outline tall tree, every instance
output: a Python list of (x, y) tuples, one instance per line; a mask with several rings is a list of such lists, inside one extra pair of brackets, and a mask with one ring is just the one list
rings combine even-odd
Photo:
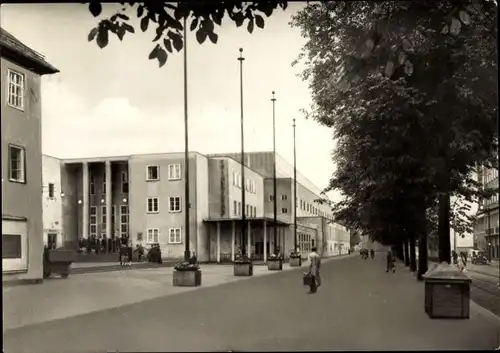
[[(441, 206), (439, 232), (441, 261), (449, 261), (450, 194), (459, 193), (470, 196), (477, 191), (464, 187), (473, 184), (469, 177), (476, 162), (489, 160), (497, 147), (496, 106), (496, 4), (480, 1), (470, 4), (445, 1), (438, 4), (433, 1), (407, 1), (403, 2), (333, 2), (309, 5), (292, 19), (292, 25), (300, 27), (307, 41), (299, 59), (306, 59), (302, 77), (310, 82), (313, 103), (306, 115), (335, 129), (338, 138), (353, 134), (354, 121), (370, 115), (375, 122), (374, 113), (393, 117), (393, 124), (404, 131), (410, 126), (408, 121), (410, 117), (416, 121), (410, 134), (420, 139), (419, 177), (411, 177), (425, 199), (439, 198)], [(363, 190), (355, 190), (347, 186), (346, 177), (336, 184), (350, 200), (342, 205), (355, 209), (363, 208), (357, 204), (363, 201), (351, 196), (364, 192), (373, 195), (373, 190), (389, 187), (376, 178), (377, 189), (367, 180), (359, 184), (361, 177), (351, 175), (351, 183), (355, 180)], [(417, 153), (403, 145), (399, 166), (404, 165), (403, 158), (416, 157)], [(380, 150), (387, 141), (378, 141), (372, 136), (368, 142), (373, 144), (372, 150)], [(357, 143), (367, 144), (367, 138), (359, 137)], [(366, 158), (358, 155), (351, 155), (352, 160)], [(397, 101), (390, 102), (391, 95), (397, 95)], [(392, 175), (404, 175), (394, 169)], [(355, 217), (356, 212), (343, 212)], [(381, 164), (380, 154), (375, 163)]]

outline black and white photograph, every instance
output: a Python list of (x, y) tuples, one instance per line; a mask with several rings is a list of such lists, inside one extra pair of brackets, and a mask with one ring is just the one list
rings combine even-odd
[(15, 353), (330, 351), (500, 350), (500, 257), (498, 99), (498, 5), (496, 0), (453, 0), (373, 1), (187, 0), (164, 2), (2, 2), (0, 6), (3, 352)]

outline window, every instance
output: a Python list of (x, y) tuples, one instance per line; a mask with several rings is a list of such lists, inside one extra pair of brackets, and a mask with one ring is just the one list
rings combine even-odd
[(156, 197), (151, 197), (147, 199), (147, 213), (158, 213), (159, 211), (159, 199)]
[(111, 219), (112, 229), (114, 229), (116, 210), (116, 205), (113, 205), (111, 211)]
[(250, 192), (251, 191), (251, 187), (250, 186), (251, 182), (249, 178), (246, 178), (245, 185), (245, 190)]
[(9, 178), (10, 181), (25, 183), (25, 152), (24, 148), (12, 145), (9, 145)]
[(128, 236), (128, 215), (129, 209), (128, 211), (128, 206), (124, 205), (123, 204), (120, 208), (120, 228), (121, 236)]
[(238, 214), (241, 215), (242, 207), (241, 202), (238, 202)]
[(251, 192), (255, 194), (256, 192), (256, 185), (255, 181), (252, 180), (251, 187)]
[(172, 212), (180, 212), (181, 210), (181, 198), (177, 196), (178, 197), (170, 197), (169, 200), (169, 211)]
[(284, 201), (288, 199), (286, 194), (282, 194), (282, 198), (281, 196), (282, 200), (284, 200)]
[(241, 188), (242, 188), (242, 175), (238, 174), (238, 187)]
[(102, 194), (106, 194), (106, 173), (103, 174), (102, 190)]
[(121, 175), (121, 190), (122, 194), (128, 194), (129, 190), (128, 172), (123, 171)]
[(95, 188), (94, 175), (91, 174), (89, 178), (90, 182), (89, 183), (89, 191), (91, 195), (94, 195), (95, 193)]
[(106, 206), (101, 206), (101, 224), (106, 224), (107, 220), (107, 216), (106, 214), (107, 210)]
[(234, 215), (238, 215), (238, 208), (237, 201), (233, 201)]
[(173, 164), (168, 166), (168, 179), (171, 180), (180, 180), (181, 178), (181, 165), (179, 164)]
[(282, 208), (282, 213), (287, 214), (285, 213), (289, 213), (288, 212), (287, 208)]
[(274, 195), (269, 195), (269, 201), (274, 201)]
[(90, 236), (96, 236), (97, 234), (97, 207), (95, 206), (91, 206), (90, 209)]
[(9, 69), (8, 72), (8, 105), (15, 108), (22, 110), (24, 109), (24, 75)]
[(151, 166), (147, 166), (146, 180), (149, 181), (157, 181), (160, 179), (159, 170), (159, 166), (157, 165), (149, 165)]
[(147, 229), (147, 243), (150, 244), (155, 243), (159, 243), (159, 229), (155, 228), (149, 228), (151, 229)]
[(247, 203), (247, 205), (245, 205), (245, 209), (246, 215), (250, 216), (250, 207)]
[(237, 172), (234, 172), (233, 170), (233, 185), (236, 186), (237, 186), (237, 182), (238, 176)]
[(50, 198), (54, 198), (54, 189), (55, 185), (53, 183), (49, 183), (48, 186), (48, 197)]
[(20, 259), (22, 256), (21, 234), (2, 234), (2, 259)]
[(254, 212), (253, 213), (255, 218), (256, 216), (256, 206), (254, 206)]
[(178, 244), (182, 243), (181, 234), (181, 229), (179, 228), (170, 228), (169, 231), (169, 243), (172, 244)]

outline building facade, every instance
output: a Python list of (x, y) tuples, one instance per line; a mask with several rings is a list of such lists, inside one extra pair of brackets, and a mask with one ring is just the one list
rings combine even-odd
[[(476, 221), (474, 227), (474, 248), (484, 251), (491, 259), (500, 258), (499, 219), (499, 204), (498, 193), (491, 197), (480, 200)], [(480, 168), (478, 172), (478, 180), (484, 189), (498, 188), (498, 169)]]
[[(134, 246), (138, 244), (148, 247), (158, 243), (165, 258), (182, 258), (184, 254), (185, 224), (185, 212), (189, 211), (190, 249), (196, 253), (199, 261), (215, 262), (232, 261), (243, 243), (246, 247), (245, 251), (257, 260), (266, 260), (276, 247), (286, 254), (293, 249), (293, 219), (294, 211), (293, 180), (286, 173), (286, 161), (281, 161), (281, 173), (277, 181), (277, 220), (275, 228), (273, 208), (273, 181), (265, 166), (259, 167), (249, 163), (245, 165), (245, 181), (242, 177), (240, 160), (237, 154), (217, 155), (203, 155), (196, 152), (189, 152), (189, 174), (190, 200), (185, 200), (185, 176), (184, 153), (147, 154), (116, 157), (59, 160), (62, 218), (62, 241), (66, 247), (76, 247), (80, 238), (115, 239), (128, 236)], [(346, 254), (349, 248), (350, 237), (348, 229), (332, 222), (331, 213), (327, 205), (320, 205), (314, 201), (320, 197), (317, 188), (313, 191), (303, 184), (309, 183), (305, 178), (297, 184), (297, 246), (304, 255), (315, 245), (327, 256)], [(243, 235), (242, 219), (243, 209), (245, 214), (245, 231)], [(51, 163), (52, 174), (57, 174), (57, 167)], [(242, 204), (242, 189), (245, 193), (245, 209)], [(248, 159), (254, 158), (257, 154), (249, 154)], [(261, 152), (263, 156), (267, 158), (268, 152)]]
[(45, 61), (41, 55), (25, 45), (5, 30), (0, 28), (1, 80), (3, 86), (0, 101), (1, 106), (2, 188), (2, 272), (3, 282), (19, 280), (37, 281), (42, 280), (43, 262), (42, 173), (41, 130), (41, 75), (58, 73), (58, 70)]

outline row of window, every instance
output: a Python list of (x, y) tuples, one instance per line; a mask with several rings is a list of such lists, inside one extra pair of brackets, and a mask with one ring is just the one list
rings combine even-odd
[[(251, 179), (246, 177), (245, 180), (245, 190), (248, 192), (255, 194), (256, 192), (256, 185), (255, 181)], [(242, 188), (242, 176), (240, 173), (233, 171), (233, 175), (232, 182), (233, 180), (233, 185), (239, 188)]]
[[(171, 244), (180, 244), (182, 243), (182, 239), (181, 228), (169, 228), (168, 239), (168, 243)], [(147, 230), (147, 237), (146, 242), (149, 244), (159, 243), (160, 241), (160, 230), (157, 228), (150, 228), (148, 229)]]
[[(329, 217), (327, 217), (327, 214), (316, 207), (303, 200), (298, 200), (300, 209), (309, 213), (327, 218), (330, 220), (333, 220)], [(284, 194), (281, 195), (281, 200), (285, 201), (288, 200), (288, 195)], [(269, 195), (269, 201), (274, 201), (274, 195)], [(282, 213), (289, 213), (287, 212), (287, 208), (282, 208)]]
[[(122, 237), (128, 236), (129, 230), (128, 231), (129, 215), (129, 207), (126, 205), (121, 205), (120, 208), (120, 233)], [(90, 206), (90, 214), (89, 221), (90, 227), (89, 232), (91, 237), (93, 236), (97, 236), (97, 216), (98, 218), (97, 210), (97, 206)], [(101, 206), (101, 225), (105, 225), (107, 222), (107, 214), (106, 216), (107, 206)], [(114, 225), (115, 224), (116, 210), (116, 205), (113, 205), (111, 211), (111, 224)], [(105, 231), (101, 233), (101, 237), (106, 237), (106, 233)]]
[(488, 205), (498, 203), (499, 197), (498, 199), (498, 194), (496, 194), (489, 198), (482, 199), (483, 205)]
[[(147, 200), (147, 213), (159, 213), (160, 206), (160, 202), (158, 197), (148, 197)], [(180, 212), (182, 211), (181, 202), (181, 197), (177, 196), (172, 196), (174, 197), (169, 197), (169, 212)]]
[[(252, 218), (256, 217), (256, 213), (257, 209), (255, 206), (252, 206), (247, 204), (245, 208), (245, 215), (248, 217)], [(242, 203), (238, 201), (233, 201), (233, 214), (237, 216), (241, 215), (242, 213)]]
[(482, 181), (483, 185), (488, 183), (496, 178), (498, 178), (498, 170), (494, 168), (490, 169), (483, 169), (482, 177)]
[[(160, 179), (160, 166), (158, 165), (148, 165), (146, 168), (146, 181), (159, 181)], [(181, 165), (179, 164), (172, 164), (168, 165), (168, 180), (181, 180)]]
[[(129, 190), (129, 187), (128, 172), (123, 171), (121, 175), (121, 193), (124, 194), (128, 194)], [(94, 175), (90, 175), (89, 190), (89, 191), (91, 195), (95, 195), (95, 180)], [(102, 194), (106, 194), (106, 174), (104, 173), (103, 177), (102, 190), (101, 189)]]

